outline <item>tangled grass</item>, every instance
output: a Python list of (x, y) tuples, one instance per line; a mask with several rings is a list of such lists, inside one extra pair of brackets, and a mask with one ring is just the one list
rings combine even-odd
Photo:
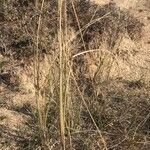
[[(28, 126), (32, 133), (17, 143), (20, 149), (66, 149), (84, 150), (97, 149), (139, 149), (148, 150), (149, 148), (150, 121), (149, 87), (140, 80), (136, 81), (125, 81), (120, 78), (113, 80), (109, 79), (99, 83), (102, 73), (107, 68), (101, 68), (105, 60), (108, 59), (107, 67), (109, 73), (112, 61), (109, 56), (102, 58), (103, 52), (100, 51), (98, 59), (99, 63), (99, 68), (96, 68), (96, 74), (92, 69), (93, 77), (89, 77), (89, 72), (94, 55), (92, 51), (99, 49), (105, 42), (107, 46), (106, 50), (115, 54), (116, 46), (122, 37), (127, 35), (131, 40), (136, 41), (140, 40), (143, 24), (139, 21), (126, 10), (121, 10), (115, 3), (111, 3), (101, 6), (86, 0), (67, 1), (65, 14), (66, 18), (58, 11), (58, 1), (54, 0), (48, 1), (42, 1), (43, 6), (39, 1), (35, 6), (35, 1), (31, 0), (13, 0), (8, 2), (4, 1), (3, 6), (3, 15), (0, 30), (1, 34), (0, 49), (0, 54), (4, 57), (8, 58), (17, 66), (22, 67), (25, 71), (28, 66), (34, 67), (33, 68), (30, 78), (35, 88), (36, 94), (37, 106), (32, 108), (28, 105), (15, 110), (24, 114), (23, 108), (27, 109), (29, 117)], [(1, 73), (0, 76), (4, 85), (10, 84), (11, 75), (8, 77)], [(8, 65), (5, 65), (0, 68), (3, 72), (7, 72)], [(15, 82), (19, 89), (19, 80)], [(73, 37), (67, 37), (73, 33)], [(61, 129), (61, 141), (60, 138), (60, 127)], [(47, 60), (45, 64), (43, 63), (45, 59)], [(35, 60), (35, 66), (32, 65)]]

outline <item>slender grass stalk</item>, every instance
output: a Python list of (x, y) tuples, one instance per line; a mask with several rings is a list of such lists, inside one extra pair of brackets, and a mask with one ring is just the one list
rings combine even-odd
[(81, 28), (79, 19), (77, 14), (73, 0), (71, 0), (72, 7), (75, 15), (78, 26), (81, 37), (81, 38), (83, 45), (85, 52), (86, 50), (86, 46), (83, 38), (83, 34)]
[(65, 65), (64, 54), (65, 53), (64, 40), (63, 38), (65, 37), (65, 23), (63, 22), (64, 20), (63, 21), (63, 16), (66, 12), (64, 11), (66, 10), (65, 7), (66, 7), (65, 0), (59, 0), (58, 2), (59, 6), (58, 4), (59, 14), (59, 28), (58, 32), (59, 48), (59, 71), (60, 69), (59, 78), (59, 109), (60, 125), (60, 133), (61, 137), (62, 149), (65, 150), (65, 119), (64, 104), (65, 100), (64, 93), (65, 95), (64, 90), (64, 74), (65, 70), (64, 65)]
[[(40, 132), (40, 136), (42, 144), (42, 145), (45, 150), (48, 149), (49, 145), (48, 147), (48, 136), (46, 124), (46, 120), (45, 107), (41, 108), (40, 103), (40, 102), (45, 100), (44, 99), (41, 95), (40, 92), (41, 85), (40, 87), (40, 59), (39, 61), (40, 57), (39, 46), (40, 37), (40, 33), (42, 18), (41, 14), (40, 13), (38, 20), (37, 24), (38, 24), (37, 28), (36, 37), (36, 47), (34, 53), (34, 76), (35, 92), (35, 97), (37, 106), (38, 118), (39, 128)], [(41, 6), (40, 9), (41, 13), (43, 10), (44, 4), (44, 0), (42, 0)], [(38, 0), (36, 0), (36, 8), (38, 4)]]
[(75, 85), (76, 86), (80, 96), (84, 104), (84, 105), (86, 108), (90, 116), (90, 118), (91, 118), (93, 123), (96, 128), (102, 142), (104, 147), (103, 149), (106, 150), (108, 150), (106, 141), (105, 140), (102, 134), (100, 129), (98, 127), (90, 111), (86, 102), (82, 93), (81, 92), (75, 77), (73, 71), (71, 71)]
[(81, 32), (82, 32), (89, 27), (95, 23), (102, 20), (103, 18), (108, 17), (111, 12), (108, 13), (99, 18), (92, 20), (81, 28), (79, 29), (81, 30), (77, 31), (73, 37), (67, 41), (66, 45), (69, 45), (77, 36), (81, 34)]

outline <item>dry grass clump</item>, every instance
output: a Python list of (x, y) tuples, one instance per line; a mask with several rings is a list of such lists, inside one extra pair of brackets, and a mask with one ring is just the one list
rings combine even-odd
[[(74, 11), (70, 4), (69, 3), (68, 11), (69, 25), (77, 31), (79, 30), (78, 19), (79, 21), (80, 27), (82, 31), (82, 34), (78, 34), (77, 39), (77, 45), (79, 45), (74, 52), (74, 54), (89, 50), (89, 52), (78, 56), (74, 58), (74, 62), (73, 66), (76, 73), (79, 78), (79, 85), (82, 86), (81, 84), (87, 83), (87, 89), (92, 90), (92, 84), (91, 84), (98, 74), (99, 74), (98, 78), (105, 78), (109, 77), (111, 70), (112, 64), (116, 61), (116, 57), (120, 52), (119, 46), (123, 38), (127, 36), (132, 40), (137, 42), (141, 37), (143, 25), (140, 21), (133, 16), (126, 10), (121, 10), (115, 3), (111, 2), (105, 5), (100, 6), (96, 4), (89, 2), (91, 1), (80, 0), (80, 1), (74, 1), (75, 9)], [(89, 88), (88, 84), (90, 81), (90, 88)], [(73, 12), (76, 11), (77, 16)]]
[[(93, 95), (89, 96), (83, 96), (93, 117), (98, 127), (101, 131), (107, 143), (109, 149), (133, 149), (133, 148), (137, 149), (143, 147), (144, 150), (148, 150), (149, 146), (149, 129), (150, 131), (149, 120), (150, 116), (149, 111), (150, 106), (149, 103), (149, 96), (148, 88), (144, 85), (139, 87), (139, 86), (135, 86), (135, 83), (125, 82), (119, 80), (106, 83), (101, 84), (99, 87), (101, 89), (101, 93), (97, 97)], [(99, 135), (88, 112), (86, 108), (81, 100), (80, 95), (74, 91), (72, 94), (77, 96), (72, 97), (72, 109), (67, 115), (66, 121), (66, 125), (67, 125), (65, 138), (66, 142), (66, 149), (71, 149), (71, 148), (76, 150), (81, 149), (102, 149), (103, 147), (102, 141), (99, 139)], [(60, 149), (60, 142), (58, 139), (59, 129), (58, 125), (59, 121), (58, 114), (58, 103), (55, 104), (51, 102), (49, 109), (47, 125), (49, 130), (49, 134), (51, 138), (49, 142), (56, 149)], [(33, 126), (34, 133), (25, 143), (31, 144), (32, 148), (39, 147), (40, 139), (36, 128), (37, 120), (36, 118), (32, 117), (32, 121), (31, 125)], [(136, 82), (139, 85), (139, 81)], [(66, 132), (69, 130), (71, 132)]]
[[(114, 81), (116, 82), (111, 83), (113, 82), (104, 83), (100, 85), (101, 91), (102, 93), (97, 96), (97, 99), (94, 95), (94, 97), (86, 97), (86, 100), (88, 104), (88, 106), (96, 123), (99, 128), (103, 133), (104, 136), (107, 140), (108, 148), (113, 149), (113, 148), (124, 149), (131, 149), (141, 147), (142, 142), (144, 137), (146, 137), (145, 145), (149, 140), (149, 126), (147, 126), (149, 121), (149, 102), (147, 101), (149, 98), (149, 94), (144, 92), (143, 90), (145, 90), (145, 86), (144, 86), (140, 88), (136, 87), (135, 89), (130, 88), (126, 88), (126, 87), (128, 83), (124, 83), (119, 81)], [(83, 135), (88, 136), (89, 143), (90, 141), (91, 143), (93, 136), (95, 140), (96, 135), (93, 124), (86, 109), (82, 109), (81, 115), (82, 127), (84, 132)], [(94, 144), (94, 140), (90, 145), (90, 149), (92, 149), (92, 144)], [(143, 147), (143, 149), (147, 149), (148, 145), (147, 146)], [(82, 142), (83, 148), (84, 146), (84, 142)], [(86, 146), (89, 145), (87, 141)], [(143, 121), (140, 119), (143, 118)], [(86, 129), (90, 129), (90, 131), (88, 130)], [(82, 137), (84, 140), (84, 136)], [(89, 132), (89, 134), (87, 133), (86, 132)]]
[[(105, 40), (108, 41), (109, 47), (113, 48), (118, 38), (123, 35), (127, 32), (132, 40), (136, 40), (141, 37), (142, 24), (136, 19), (130, 15), (127, 11), (123, 11), (118, 8), (113, 2), (103, 6), (99, 6), (89, 1), (83, 0), (73, 2), (80, 24), (81, 29), (86, 25), (88, 25), (91, 21), (95, 21), (90, 25), (81, 31), (85, 34), (83, 34), (83, 39), (85, 43), (87, 49), (89, 49), (89, 42), (96, 38), (99, 38), (99, 45), (94, 44), (90, 48), (92, 49), (99, 46), (101, 42)], [(28, 58), (33, 56), (33, 53), (35, 45), (35, 35), (37, 27), (37, 20), (40, 13), (34, 6), (32, 1), (25, 0), (23, 1), (12, 1), (3, 3), (3, 7), (4, 19), (1, 25), (1, 34), (2, 38), (1, 43), (1, 47), (2, 51), (6, 54), (12, 54), (15, 58), (19, 59), (22, 57)], [(39, 30), (42, 35), (39, 45), (41, 53), (50, 53), (55, 49), (51, 46), (55, 37), (57, 37), (58, 21), (58, 11), (57, 13), (58, 2), (55, 0), (49, 1), (51, 2), (46, 1), (44, 8), (42, 12), (42, 25), (44, 27)], [(76, 19), (73, 8), (71, 2), (67, 2), (68, 25), (72, 27), (78, 32), (78, 27)], [(101, 19), (99, 19), (105, 15), (107, 16)], [(79, 51), (83, 50), (83, 47)]]
[[(21, 1), (17, 0), (19, 1), (14, 1), (4, 2), (3, 5), (4, 20), (1, 23), (0, 31), (1, 33), (1, 41), (0, 45), (1, 49), (0, 53), (4, 54), (7, 56), (13, 56), (14, 59), (18, 59), (20, 60), (24, 58), (28, 59), (33, 57), (35, 46), (36, 48), (36, 39), (37, 21), (40, 14), (39, 10), (38, 9), (34, 7), (34, 1), (30, 1), (26, 0), (25, 1)], [(40, 52), (43, 53), (48, 53), (52, 51), (52, 43), (57, 33), (58, 24), (57, 21), (57, 1), (53, 0), (54, 1), (47, 2), (41, 14), (43, 18), (42, 22), (43, 28), (40, 29), (40, 34), (42, 34), (43, 35), (41, 39), (39, 44)]]
[[(109, 76), (111, 67), (119, 52), (117, 48), (122, 37), (127, 35), (131, 40), (136, 41), (140, 40), (143, 24), (129, 14), (127, 10), (120, 10), (115, 3), (110, 3), (106, 5), (100, 6), (87, 0), (66, 1), (63, 6), (62, 1), (52, 0), (32, 1), (34, 0), (13, 0), (11, 1), (4, 1), (3, 5), (4, 12), (0, 29), (1, 29), (0, 53), (5, 57), (9, 58), (9, 62), (1, 67), (0, 79), (2, 83), (10, 85), (14, 83), (19, 89), (21, 81), (17, 69), (22, 69), (20, 76), (25, 72), (30, 72), (28, 78), (30, 83), (25, 85), (31, 85), (34, 89), (27, 92), (20, 89), (14, 92), (19, 98), (28, 99), (32, 98), (34, 92), (35, 96), (34, 98), (36, 105), (25, 103), (16, 107), (2, 103), (2, 107), (6, 107), (27, 116), (26, 126), (31, 130), (27, 137), (22, 137), (17, 143), (18, 149), (26, 149), (30, 150), (35, 149), (47, 150), (52, 149), (83, 150), (100, 149), (130, 149), (128, 150), (139, 149), (148, 150), (149, 146), (150, 126), (149, 127), (150, 118), (149, 87), (142, 80), (128, 81), (122, 80), (121, 78), (113, 79)], [(22, 92), (25, 96), (20, 96)], [(8, 143), (2, 143), (4, 146)], [(1, 130), (6, 131), (3, 127)], [(13, 78), (11, 83), (11, 76)], [(29, 93), (32, 95), (30, 98)], [(27, 132), (22, 129), (23, 132)]]
[[(91, 1), (80, 0), (75, 3), (76, 12), (78, 15), (78, 20), (79, 18), (81, 28), (82, 28), (89, 24), (90, 25), (88, 27), (83, 30), (83, 38), (85, 43), (87, 43), (87, 49), (89, 49), (88, 44), (91, 41), (96, 37), (96, 39), (98, 34), (99, 36), (99, 43), (105, 40), (107, 40), (108, 44), (111, 49), (115, 46), (116, 42), (119, 38), (119, 37), (124, 35), (127, 33), (132, 40), (138, 40), (141, 36), (142, 28), (143, 24), (135, 18), (131, 16), (129, 12), (125, 10), (126, 11), (121, 10), (116, 4), (112, 2), (108, 4), (101, 6), (99, 6), (90, 2)], [(71, 6), (70, 5), (68, 12), (71, 22), (71, 26), (77, 30), (78, 30), (78, 25), (74, 23), (77, 22), (77, 21)], [(104, 15), (106, 15), (106, 17), (102, 18)], [(93, 20), (93, 23), (90, 24)], [(99, 46), (98, 44), (97, 47)]]

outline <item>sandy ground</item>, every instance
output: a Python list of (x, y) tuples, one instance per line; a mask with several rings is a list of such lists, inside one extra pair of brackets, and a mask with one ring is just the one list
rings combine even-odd
[[(112, 77), (117, 77), (117, 76), (121, 77), (125, 79), (134, 80), (138, 80), (142, 77), (140, 76), (144, 76), (145, 80), (148, 81), (150, 80), (149, 76), (150, 76), (150, 50), (150, 17), (149, 19), (150, 13), (150, 1), (146, 0), (91, 0), (101, 5), (108, 4), (106, 3), (112, 2), (116, 3), (117, 6), (124, 10), (124, 9), (130, 12), (130, 14), (136, 17), (139, 21), (143, 23), (143, 29), (142, 33), (141, 40), (137, 42), (134, 42), (130, 39), (128, 37), (124, 38), (120, 44), (119, 49), (123, 52), (129, 53), (128, 58), (131, 61), (127, 62), (122, 60), (122, 58), (118, 58), (116, 59), (118, 63), (117, 65), (113, 65), (112, 67), (111, 74)], [(135, 53), (134, 57), (133, 55), (130, 55), (131, 52)]]
[[(16, 133), (22, 133), (22, 130), (26, 127), (23, 127), (25, 123), (29, 116), (28, 115), (24, 113), (24, 111), (20, 112), (21, 109), (23, 109), (24, 105), (28, 103), (32, 105), (33, 105), (34, 102), (33, 93), (29, 94), (23, 93), (16, 93), (8, 91), (6, 87), (3, 87), (1, 84), (0, 103), (0, 150), (16, 150), (17, 148), (17, 142), (16, 138), (24, 138), (22, 137), (27, 135), (19, 135)], [(135, 46), (138, 53), (136, 57), (138, 57), (135, 59), (138, 59), (136, 63), (140, 62), (143, 67), (149, 67), (150, 61), (150, 9), (150, 1), (148, 0), (147, 2), (143, 0), (114, 0), (119, 7), (127, 9), (135, 16), (144, 24), (144, 28), (141, 42), (140, 43), (140, 48), (129, 40), (124, 40), (122, 44), (122, 48), (124, 47), (126, 50), (126, 46), (125, 48), (124, 45), (128, 45), (128, 48), (135, 48)], [(109, 2), (109, 0), (92, 0), (101, 5)], [(129, 75), (135, 77), (135, 73), (131, 74)], [(125, 66), (126, 70), (127, 69), (129, 67)], [(123, 71), (126, 72), (126, 71), (123, 67)], [(129, 72), (132, 70), (128, 71)]]

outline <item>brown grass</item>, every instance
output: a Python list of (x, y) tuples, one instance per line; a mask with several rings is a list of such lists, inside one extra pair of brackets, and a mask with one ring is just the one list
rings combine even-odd
[(138, 18), (134, 16), (127, 10), (119, 8), (117, 4), (111, 2), (104, 5), (100, 5), (84, 0), (59, 1), (53, 0), (49, 1), (45, 0), (39, 1), (26, 0), (18, 1), (3, 1), (3, 16), (0, 28), (1, 37), (0, 44), (0, 81), (1, 85), (0, 94), (0, 105), (2, 112), (0, 116), (0, 149), (26, 149), (30, 150), (35, 149), (48, 150), (53, 149), (57, 150), (61, 149), (72, 150), (107, 150), (111, 149), (130, 150), (137, 149), (148, 150), (150, 147), (150, 119), (149, 84), (148, 75), (148, 60), (145, 56), (143, 47), (140, 44), (143, 35), (143, 23)]

